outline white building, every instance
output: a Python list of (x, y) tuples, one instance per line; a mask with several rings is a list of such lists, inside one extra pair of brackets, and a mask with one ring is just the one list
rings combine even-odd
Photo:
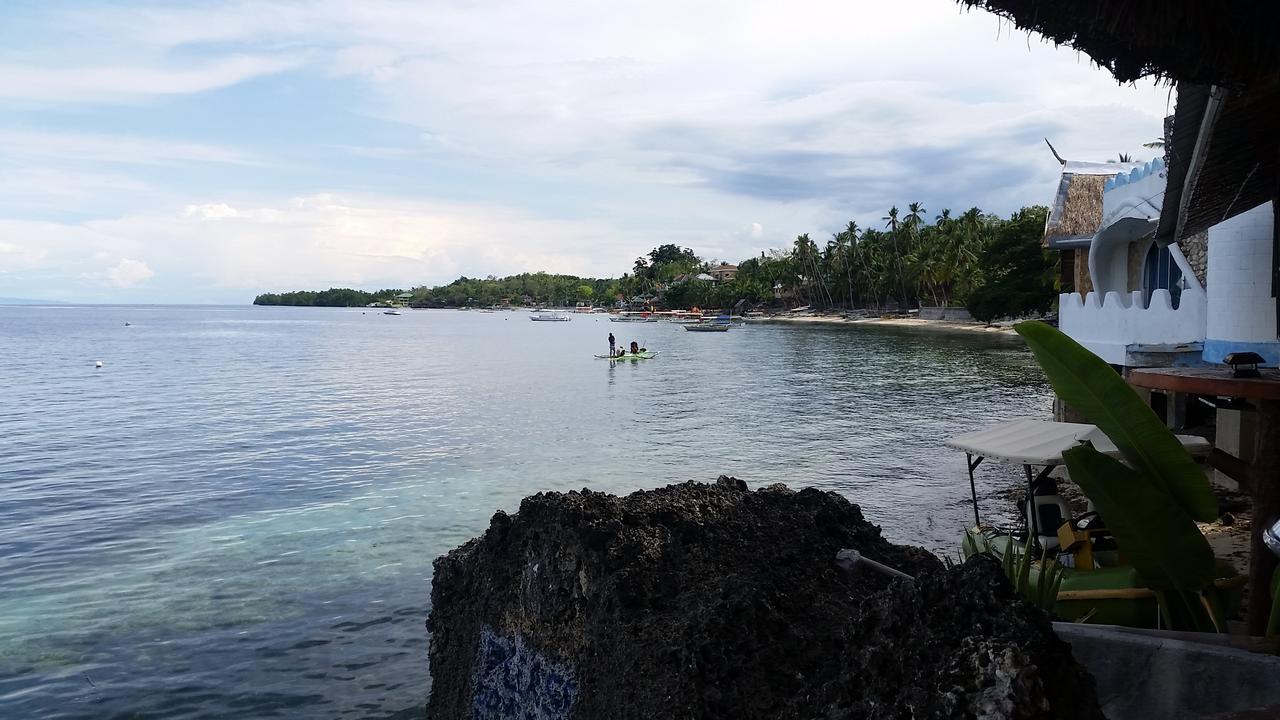
[[(1164, 217), (1169, 172), (1160, 158), (1143, 164), (1064, 163), (1063, 177), (1046, 232), (1046, 244), (1069, 253), (1077, 281), (1072, 292), (1064, 292), (1059, 299), (1060, 329), (1111, 364), (1124, 367), (1176, 366), (1221, 363), (1227, 354), (1245, 350), (1257, 352), (1273, 365), (1280, 361), (1272, 283), (1272, 207), (1269, 202), (1233, 216), (1198, 233), (1183, 236), (1177, 243), (1162, 245), (1156, 239)], [(1080, 227), (1090, 225), (1088, 210), (1101, 190), (1101, 211), (1092, 235), (1080, 236)]]

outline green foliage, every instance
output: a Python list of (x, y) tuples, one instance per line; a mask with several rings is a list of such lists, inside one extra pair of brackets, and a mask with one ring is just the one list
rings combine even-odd
[(1191, 518), (1170, 495), (1164, 492), (1145, 475), (1086, 444), (1066, 451), (1063, 456), (1071, 477), (1094, 503), (1125, 556), (1151, 588), (1161, 590), (1192, 590), (1208, 586), (1215, 576), (1215, 559), (1211, 548)]
[(1063, 575), (1063, 567), (1045, 552), (1039, 561), (1034, 588), (1031, 582), (1031, 553), (1030, 549), (1020, 547), (1009, 537), (1002, 559), (1002, 568), (1014, 589), (1029, 602), (1052, 614), (1055, 606)]
[[(1038, 248), (1045, 208), (1026, 208), (1005, 220), (973, 208), (956, 217), (946, 208), (930, 224), (920, 203), (909, 203), (905, 213), (891, 207), (884, 229), (862, 228), (852, 221), (823, 244), (803, 233), (787, 248), (773, 250), (739, 262), (736, 279), (723, 283), (695, 279), (711, 265), (689, 248), (666, 243), (635, 259), (630, 271), (615, 279), (594, 279), (540, 272), (482, 279), (462, 277), (445, 286), (413, 288), (412, 305), (423, 307), (485, 306), (506, 302), (513, 304), (573, 305), (578, 302), (611, 305), (620, 300), (676, 308), (731, 308), (743, 301), (752, 306), (805, 304), (820, 308), (906, 309), (922, 304), (963, 305), (983, 289), (986, 275), (1012, 285), (1020, 275), (999, 269), (1001, 254), (990, 249), (1001, 241), (1016, 249)], [(1047, 309), (1053, 291), (1009, 295), (1008, 289), (986, 294), (983, 307), (998, 315), (1016, 315), (1029, 309)], [(320, 293), (306, 292), (259, 295), (258, 304), (368, 304), (382, 295), (350, 291), (352, 297), (316, 300)]]
[(1120, 375), (1102, 360), (1062, 332), (1043, 323), (1031, 321), (1018, 324), (1016, 330), (1027, 342), (1058, 396), (1068, 405), (1084, 415), (1112, 440), (1130, 465), (1173, 499), (1187, 516), (1203, 522), (1210, 522), (1217, 518), (1217, 502), (1203, 472), (1180, 442)]
[(1023, 208), (997, 228), (991, 243), (984, 248), (978, 260), (977, 271), (985, 282), (972, 293), (968, 303), (968, 308), (973, 317), (984, 322), (1001, 317), (1015, 317), (1033, 313), (1042, 313), (1050, 309), (1054, 296), (1051, 258), (1041, 244), (1047, 210), (1043, 207)]
[(385, 289), (373, 293), (347, 288), (332, 288), (324, 291), (300, 291), (281, 293), (266, 293), (258, 295), (254, 300), (254, 305), (342, 307), (362, 307), (376, 301), (389, 301), (404, 291), (397, 289)]
[(1167, 627), (1202, 631), (1224, 628), (1215, 609), (1212, 581), (1218, 572), (1212, 550), (1195, 524), (1195, 519), (1214, 520), (1217, 506), (1205, 476), (1181, 444), (1114, 369), (1058, 330), (1040, 322), (1025, 322), (1015, 328), (1028, 343), (1059, 397), (1098, 426), (1117, 447), (1129, 466), (1084, 444), (1062, 454), (1071, 477), (1094, 503), (1127, 560), (1155, 592)]

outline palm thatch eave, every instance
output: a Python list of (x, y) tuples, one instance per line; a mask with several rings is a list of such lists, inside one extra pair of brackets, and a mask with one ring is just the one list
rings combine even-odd
[(981, 8), (1008, 20), (1021, 29), (1034, 32), (1059, 45), (1067, 45), (1085, 53), (1124, 83), (1147, 77), (1204, 84), (1240, 87), (1280, 75), (1280, 43), (1275, 42), (1274, 32), (1280, 25), (1280, 4), (1266, 0), (1125, 0), (958, 0), (963, 6)]

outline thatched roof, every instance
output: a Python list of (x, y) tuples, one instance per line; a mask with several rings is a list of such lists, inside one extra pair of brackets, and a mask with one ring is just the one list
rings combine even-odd
[(1167, 244), (1204, 230), (1210, 226), (1269, 200), (1275, 195), (1280, 171), (1277, 142), (1280, 138), (1280, 82), (1274, 81), (1268, 85), (1257, 84), (1248, 91), (1217, 89), (1183, 83), (1178, 86), (1178, 103), (1167, 147), (1169, 173), (1163, 212), (1156, 241)]
[(1089, 55), (1122, 82), (1151, 77), (1208, 84), (1240, 86), (1280, 75), (1280, 44), (1275, 41), (1275, 30), (1280, 27), (1280, 3), (1269, 0), (980, 0), (958, 0), (964, 5), (981, 8), (1010, 20), (1020, 29), (1033, 31), (1058, 44), (1071, 46)]
[(1086, 244), (1100, 228), (1103, 215), (1103, 193), (1106, 180), (1118, 173), (1127, 171), (1134, 166), (1130, 163), (1096, 163), (1068, 162), (1064, 166), (1059, 185), (1046, 223), (1044, 246), (1051, 248), (1060, 248)]

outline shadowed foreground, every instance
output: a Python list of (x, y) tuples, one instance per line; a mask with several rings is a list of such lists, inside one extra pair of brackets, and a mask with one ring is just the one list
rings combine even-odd
[[(995, 562), (976, 559), (948, 570), (923, 549), (890, 545), (854, 504), (833, 493), (773, 486), (752, 492), (730, 477), (714, 485), (687, 483), (621, 497), (589, 491), (539, 494), (525, 499), (514, 517), (498, 512), (484, 535), (436, 560), (430, 620), (433, 689), (428, 710), (431, 718), (653, 718), (657, 717), (826, 718), (901, 717), (1100, 718), (1092, 679), (1053, 633), (1047, 616), (1016, 599)], [(919, 577), (915, 583), (862, 572), (846, 575), (832, 561), (842, 547)]]

